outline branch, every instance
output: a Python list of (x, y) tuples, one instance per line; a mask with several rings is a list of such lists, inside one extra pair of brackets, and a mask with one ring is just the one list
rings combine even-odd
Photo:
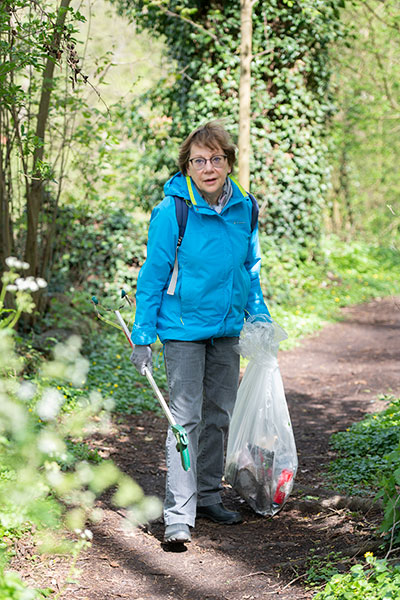
[(396, 24), (389, 23), (374, 11), (374, 9), (370, 6), (366, 0), (364, 0), (364, 5), (368, 11), (372, 13), (375, 18), (384, 24), (388, 27), (394, 29), (398, 32), (400, 32), (400, 27)]
[(180, 19), (194, 27), (202, 31), (211, 37), (214, 41), (218, 42), (219, 40), (217, 36), (201, 25), (195, 22), (190, 19), (172, 11), (159, 4), (154, 5), (162, 11), (168, 16)]
[[(387, 79), (384, 66), (382, 62), (381, 57), (379, 52), (373, 49), (372, 53), (375, 57), (381, 74), (384, 90), (387, 98), (391, 106), (394, 110), (398, 110), (399, 106), (395, 101), (392, 96)], [(373, 44), (374, 49), (377, 47), (374, 28), (371, 26), (371, 33)]]

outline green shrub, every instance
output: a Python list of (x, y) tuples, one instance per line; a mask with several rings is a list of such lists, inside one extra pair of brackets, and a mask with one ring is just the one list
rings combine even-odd
[(330, 471), (336, 483), (342, 490), (351, 493), (376, 492), (381, 483), (382, 476), (391, 474), (395, 468), (400, 466), (400, 462), (395, 463), (395, 455), (390, 461), (387, 456), (398, 448), (400, 439), (400, 399), (393, 399), (385, 410), (374, 414), (368, 415), (361, 421), (353, 424), (348, 430), (334, 434), (331, 438), (331, 446), (338, 454), (338, 458), (330, 464)]
[(356, 564), (350, 569), (349, 573), (343, 574), (337, 574), (332, 577), (323, 590), (319, 592), (314, 596), (314, 600), (397, 600), (400, 596), (400, 565), (391, 565), (385, 560), (376, 559), (370, 552), (365, 554), (366, 564)]
[(147, 226), (143, 216), (128, 214), (123, 210), (114, 208), (109, 209), (103, 208), (101, 213), (97, 213), (86, 207), (62, 208), (58, 217), (57, 225), (58, 229), (56, 255), (50, 287), (51, 291), (59, 291), (71, 285), (78, 287), (89, 281), (94, 294), (111, 286), (135, 288), (138, 268), (144, 261), (147, 236)]
[(16, 572), (0, 572), (0, 598), (3, 600), (42, 600), (45, 598), (50, 596), (51, 590), (41, 590), (28, 588), (27, 584), (24, 584), (20, 577)]
[(382, 545), (388, 544), (391, 548), (400, 544), (400, 497), (399, 493), (400, 485), (400, 399), (392, 399), (387, 408), (381, 412), (366, 416), (362, 421), (354, 424), (345, 431), (334, 434), (331, 439), (332, 448), (338, 452), (338, 458), (330, 464), (330, 474), (337, 487), (350, 494), (357, 494), (374, 493), (376, 497), (382, 499), (384, 510), (384, 515), (379, 531), (384, 534)]
[[(145, 376), (140, 376), (130, 361), (131, 349), (122, 333), (105, 324), (97, 339), (92, 341), (87, 347), (87, 351), (90, 361), (87, 383), (90, 390), (96, 390), (105, 396), (113, 400), (115, 411), (128, 414), (138, 414), (145, 410), (158, 411), (159, 405)], [(167, 387), (162, 355), (155, 355), (155, 362), (154, 376), (161, 389)]]

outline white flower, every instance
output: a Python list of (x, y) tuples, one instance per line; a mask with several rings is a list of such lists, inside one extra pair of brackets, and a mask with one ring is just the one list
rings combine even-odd
[(25, 289), (31, 292), (35, 292), (38, 291), (39, 287), (36, 282), (34, 277), (32, 276), (30, 276), (23, 280), (25, 282), (21, 285), (23, 285)]
[(36, 277), (36, 282), (39, 287), (39, 288), (43, 288), (47, 287), (47, 282), (42, 278), (38, 277), (37, 279)]
[(20, 278), (16, 279), (15, 284), (21, 292), (22, 291), (26, 291), (35, 292), (39, 290), (39, 286), (35, 280), (35, 278), (31, 276), (27, 277), (29, 278)]
[(54, 420), (57, 415), (60, 408), (63, 402), (63, 398), (61, 394), (56, 389), (52, 388), (47, 388), (44, 392), (41, 398), (36, 407), (36, 411), (38, 415), (41, 419), (45, 421)]
[(61, 440), (53, 433), (47, 431), (43, 431), (40, 435), (38, 441), (38, 449), (42, 452), (49, 455), (54, 456), (58, 456), (64, 452), (65, 452), (65, 446), (62, 440)]
[(93, 534), (91, 530), (87, 529), (85, 529), (84, 532), (85, 536), (88, 540), (92, 540), (93, 538)]
[(28, 283), (26, 279), (22, 278), (18, 278), (17, 280), (16, 278), (15, 284), (20, 291), (24, 291), (28, 289)]
[(39, 287), (36, 281), (29, 281), (28, 284), (29, 287), (28, 288), (31, 292), (35, 292), (39, 290)]
[(5, 263), (9, 268), (13, 268), (27, 270), (29, 267), (29, 263), (22, 261), (17, 258), (13, 256), (12, 256), (5, 258)]
[(15, 285), (11, 284), (6, 286), (6, 290), (10, 292), (17, 291), (18, 289), (19, 288)]
[(36, 392), (36, 386), (31, 383), (32, 382), (26, 381), (19, 386), (18, 391), (19, 392), (17, 392), (20, 399), (24, 401), (28, 401), (32, 399), (34, 396)]
[(5, 261), (6, 265), (10, 268), (14, 268), (13, 267), (17, 268), (19, 262), (17, 258), (13, 256), (10, 256), (5, 259)]

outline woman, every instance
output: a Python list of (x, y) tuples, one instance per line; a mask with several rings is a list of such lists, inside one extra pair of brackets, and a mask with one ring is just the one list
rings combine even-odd
[[(235, 148), (228, 133), (219, 122), (213, 121), (198, 128), (189, 135), (180, 148), (179, 161), (180, 171), (164, 185), (165, 198), (152, 212), (148, 236), (147, 259), (138, 276), (136, 300), (137, 309), (131, 338), (135, 345), (131, 360), (142, 374), (145, 366), (152, 368), (151, 344), (156, 341), (157, 335), (163, 344), (171, 410), (176, 422), (184, 427), (188, 435), (191, 469), (186, 473), (182, 468), (173, 433), (169, 430), (166, 443), (167, 476), (164, 509), (165, 532), (164, 541), (168, 543), (182, 543), (191, 541), (190, 527), (194, 527), (196, 516), (206, 518), (218, 523), (229, 524), (241, 522), (240, 513), (226, 509), (221, 502), (221, 484), (224, 468), (224, 442), (235, 402), (239, 378), (239, 356), (235, 349), (246, 315), (270, 314), (263, 300), (259, 281), (260, 259), (257, 228), (252, 231), (252, 202), (247, 193), (230, 177), (235, 161)], [(174, 197), (183, 198), (189, 206), (186, 228), (181, 245), (177, 248), (179, 232)]]

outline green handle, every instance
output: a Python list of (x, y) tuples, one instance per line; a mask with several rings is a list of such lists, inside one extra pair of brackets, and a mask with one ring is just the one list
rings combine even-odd
[(188, 441), (187, 434), (185, 430), (181, 425), (176, 424), (171, 426), (177, 442), (176, 449), (180, 452), (181, 458), (182, 468), (186, 471), (190, 470), (190, 459), (188, 445)]

